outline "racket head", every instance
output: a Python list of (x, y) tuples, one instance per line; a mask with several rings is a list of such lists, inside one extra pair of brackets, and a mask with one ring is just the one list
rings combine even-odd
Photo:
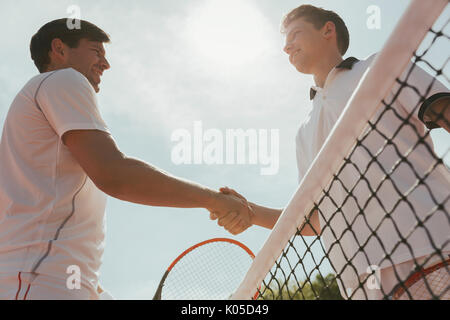
[[(190, 247), (182, 253), (174, 260), (166, 271), (161, 281), (155, 294), (154, 300), (222, 300), (229, 299), (243, 279), (255, 256), (249, 248), (237, 240), (226, 238), (213, 238), (194, 245)], [(260, 293), (256, 292), (254, 298), (255, 300)]]
[(428, 268), (417, 271), (411, 275), (408, 279), (397, 288), (392, 296), (392, 300), (429, 300), (437, 297), (442, 300), (450, 300), (450, 259), (447, 260), (432, 266)]

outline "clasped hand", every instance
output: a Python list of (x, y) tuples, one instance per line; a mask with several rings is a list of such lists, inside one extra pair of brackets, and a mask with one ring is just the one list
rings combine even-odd
[(226, 187), (220, 189), (222, 197), (220, 203), (222, 204), (211, 210), (210, 211), (210, 220), (218, 220), (218, 225), (222, 227), (232, 234), (236, 235), (241, 233), (251, 226), (254, 214), (253, 210), (245, 198), (234, 190)]

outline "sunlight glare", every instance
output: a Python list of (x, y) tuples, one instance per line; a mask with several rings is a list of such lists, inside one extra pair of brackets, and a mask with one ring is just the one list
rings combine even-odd
[(231, 0), (227, 1), (219, 0), (209, 0), (204, 2), (202, 6), (194, 7), (191, 11), (187, 20), (186, 32), (188, 41), (192, 46), (196, 54), (206, 59), (211, 63), (225, 67), (239, 67), (247, 63), (256, 59), (270, 49), (269, 37), (270, 31), (270, 24), (258, 8), (249, 1), (245, 0)]

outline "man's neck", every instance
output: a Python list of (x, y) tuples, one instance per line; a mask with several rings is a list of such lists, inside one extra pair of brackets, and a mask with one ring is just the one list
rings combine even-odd
[(47, 72), (63, 69), (70, 67), (69, 65), (65, 65), (59, 64), (58, 65), (54, 64), (50, 64), (46, 69), (45, 73), (46, 72)]
[(338, 55), (334, 55), (323, 59), (321, 59), (319, 65), (318, 65), (314, 74), (314, 79), (316, 86), (323, 88), (324, 85), (328, 75), (332, 69), (342, 62), (343, 60), (342, 56)]

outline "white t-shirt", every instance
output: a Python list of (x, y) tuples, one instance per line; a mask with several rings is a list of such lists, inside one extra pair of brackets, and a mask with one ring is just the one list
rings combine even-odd
[[(429, 135), (424, 138), (422, 143), (417, 145), (418, 135), (425, 137), (426, 127), (418, 118), (419, 95), (413, 90), (418, 89), (423, 96), (432, 82), (431, 76), (416, 66), (406, 83), (416, 88), (405, 87), (391, 106), (401, 118), (398, 118), (392, 109), (383, 114), (376, 126), (378, 131), (373, 131), (361, 142), (366, 148), (358, 147), (350, 158), (353, 165), (346, 165), (338, 176), (340, 181), (336, 181), (331, 185), (330, 192), (331, 197), (324, 197), (318, 208), (324, 216), (319, 215), (322, 232), (322, 238), (331, 263), (346, 285), (352, 284), (357, 276), (367, 272), (369, 266), (386, 267), (416, 258), (436, 252), (424, 228), (414, 228), (417, 221), (415, 214), (421, 221), (436, 208), (436, 202), (442, 203), (448, 213), (450, 208), (450, 173), (443, 163), (436, 165), (432, 171), (427, 173), (436, 162), (432, 141)], [(304, 123), (300, 126), (296, 139), (298, 171), (300, 182), (317, 155), (361, 78), (374, 59), (374, 55), (365, 60), (357, 62), (350, 68), (335, 68), (330, 72), (323, 88), (313, 87), (315, 92), (312, 109)], [(450, 244), (443, 248), (444, 244), (450, 240), (448, 217), (442, 210), (438, 210), (424, 223), (435, 246), (450, 251)], [(438, 92), (448, 92), (447, 88), (436, 80), (431, 89), (426, 95), (428, 97)], [(388, 146), (376, 158), (376, 162), (369, 164), (385, 142), (383, 135), (391, 139), (393, 144)], [(385, 172), (389, 172), (400, 158), (399, 153), (407, 158), (409, 163), (403, 162), (384, 180)], [(386, 104), (391, 102), (400, 85), (397, 83), (386, 98)], [(412, 112), (409, 123), (398, 130), (402, 123)], [(415, 186), (418, 179), (416, 175), (424, 179), (424, 185)], [(409, 245), (401, 244), (395, 248), (403, 236)], [(384, 110), (383, 105), (378, 113), (373, 119), (377, 119)], [(378, 225), (377, 237), (371, 235)], [(402, 198), (400, 194), (405, 194), (405, 201), (397, 201)], [(368, 185), (377, 194), (373, 197)], [(386, 212), (390, 212), (392, 220), (386, 217)], [(350, 198), (345, 188), (353, 194)], [(387, 253), (391, 259), (383, 259)], [(350, 259), (351, 265), (346, 266)], [(358, 251), (362, 247), (363, 252)]]
[(94, 89), (83, 75), (73, 69), (69, 68), (41, 74), (34, 77), (27, 83), (14, 99), (5, 121), (0, 144), (0, 272), (34, 272), (64, 279), (72, 275), (73, 269), (66, 273), (69, 266), (78, 266), (81, 273), (81, 283), (96, 292), (105, 236), (105, 215), (106, 195), (95, 186), (63, 143), (61, 137), (67, 131), (79, 129), (94, 129), (109, 132), (99, 113)]

